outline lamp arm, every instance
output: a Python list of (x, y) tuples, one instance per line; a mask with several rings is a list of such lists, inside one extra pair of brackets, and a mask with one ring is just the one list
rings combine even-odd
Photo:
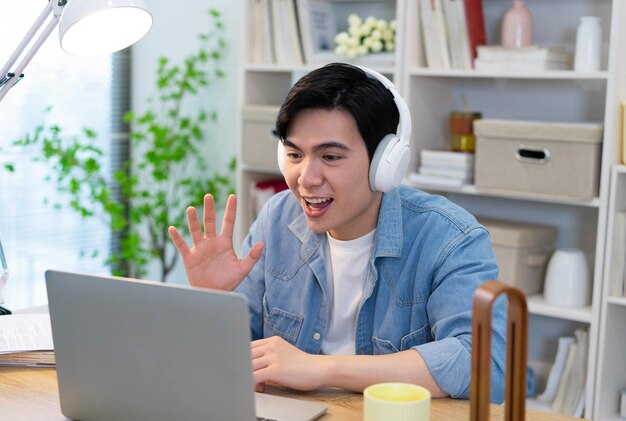
[[(23, 75), (23, 71), (57, 25), (60, 18), (62, 9), (66, 4), (68, 0), (50, 0), (17, 47), (0, 72), (0, 102), (4, 98), (10, 89), (20, 80)], [(22, 60), (18, 65), (13, 72), (9, 72), (11, 68), (26, 49), (51, 13), (53, 16), (49, 23), (39, 35)]]

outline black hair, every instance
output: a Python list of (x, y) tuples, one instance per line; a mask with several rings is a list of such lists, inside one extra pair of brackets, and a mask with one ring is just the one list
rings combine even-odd
[(307, 109), (322, 109), (329, 110), (338, 109), (346, 111), (353, 116), (360, 134), (365, 142), (370, 162), (379, 143), (385, 135), (396, 132), (399, 120), (399, 112), (393, 98), (393, 94), (378, 80), (368, 77), (366, 73), (358, 67), (343, 63), (330, 63), (307, 74), (297, 81), (284, 100), (279, 111), (276, 122), (276, 132), (281, 141), (287, 138), (291, 123), (296, 115), (301, 111)]

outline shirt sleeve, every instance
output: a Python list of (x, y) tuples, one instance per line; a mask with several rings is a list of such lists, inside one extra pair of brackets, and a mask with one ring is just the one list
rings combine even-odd
[[(451, 240), (441, 253), (434, 271), (431, 294), (427, 306), (427, 310), (434, 341), (414, 347), (421, 355), (428, 367), (432, 376), (442, 390), (454, 398), (469, 398), (471, 370), (472, 324), (472, 301), (475, 290), (481, 283), (491, 280), (497, 280), (498, 272), (497, 263), (485, 229), (478, 225), (467, 232), (461, 232)], [(503, 402), (504, 394), (504, 372), (506, 337), (506, 299), (500, 296), (493, 308), (491, 364), (491, 402)]]

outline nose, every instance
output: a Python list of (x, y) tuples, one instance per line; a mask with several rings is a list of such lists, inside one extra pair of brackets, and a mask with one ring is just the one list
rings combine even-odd
[(297, 181), (300, 186), (307, 188), (322, 185), (323, 179), (320, 163), (315, 159), (306, 158), (302, 161), (298, 167), (299, 175)]

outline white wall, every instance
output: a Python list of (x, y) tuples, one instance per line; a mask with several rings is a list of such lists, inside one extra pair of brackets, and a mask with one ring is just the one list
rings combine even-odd
[[(239, 85), (241, 70), (243, 41), (242, 40), (243, 0), (180, 0), (176, 2), (161, 0), (144, 0), (153, 16), (153, 26), (145, 38), (133, 46), (132, 87), (132, 110), (140, 114), (145, 108), (146, 99), (154, 93), (155, 70), (158, 58), (164, 56), (175, 62), (182, 60), (199, 46), (197, 35), (205, 31), (210, 22), (210, 18), (207, 14), (208, 8), (215, 8), (221, 12), (225, 28), (225, 38), (229, 48), (222, 63), (227, 77), (210, 88), (210, 93), (201, 99), (199, 104), (208, 111), (218, 110), (218, 124), (208, 124), (205, 131), (208, 139), (207, 154), (211, 159), (208, 163), (210, 167), (220, 170), (226, 169), (226, 163), (236, 154), (237, 118), (240, 89)], [(187, 282), (180, 263), (170, 278), (170, 282)], [(156, 265), (145, 278), (151, 279), (159, 279)]]

